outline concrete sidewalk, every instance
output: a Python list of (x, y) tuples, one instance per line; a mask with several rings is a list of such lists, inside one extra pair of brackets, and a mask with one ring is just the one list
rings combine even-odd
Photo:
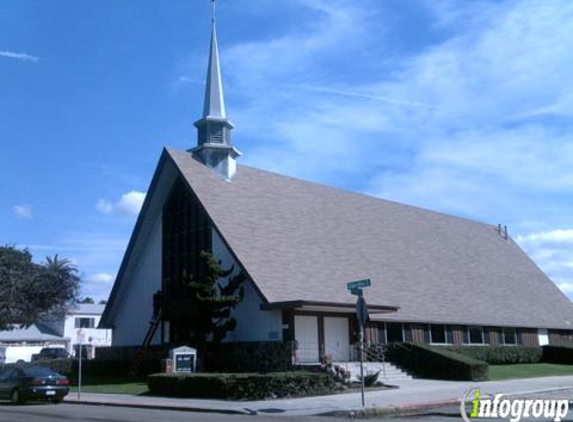
[[(299, 416), (358, 413), (362, 412), (360, 393), (343, 393), (334, 395), (291, 399), (256, 401), (235, 401), (169, 398), (115, 394), (82, 393), (80, 401), (75, 393), (71, 393), (65, 399), (66, 403), (91, 404), (176, 410), (245, 414), (270, 414), (290, 416)], [(366, 393), (366, 409), (386, 413), (393, 413), (413, 409), (429, 408), (458, 402), (469, 388), (480, 387), (483, 394), (524, 394), (557, 390), (573, 389), (573, 376), (563, 376), (500, 381), (470, 382), (436, 381), (419, 379), (401, 382), (398, 389), (371, 391)]]

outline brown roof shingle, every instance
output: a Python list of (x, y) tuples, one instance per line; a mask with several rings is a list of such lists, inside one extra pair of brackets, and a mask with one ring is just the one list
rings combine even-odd
[(268, 302), (300, 300), (351, 303), (356, 300), (346, 289), (346, 282), (363, 278), (372, 278), (372, 287), (365, 290), (365, 299), (372, 304), (399, 306), (400, 310), (384, 319), (551, 328), (573, 328), (573, 304), (512, 240), (507, 241), (498, 234), (494, 226), (304, 181), (241, 165), (232, 181), (227, 183), (184, 151), (166, 150), (202, 203), (220, 232)]

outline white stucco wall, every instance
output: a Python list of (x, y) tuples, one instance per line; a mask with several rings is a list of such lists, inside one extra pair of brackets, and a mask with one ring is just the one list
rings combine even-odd
[[(243, 301), (237, 305), (232, 314), (237, 321), (237, 326), (234, 332), (228, 334), (225, 341), (278, 341), (282, 340), (282, 312), (277, 310), (269, 311), (260, 310), (260, 306), (262, 302), (261, 298), (252, 283), (248, 282), (244, 284), (245, 295)], [(221, 260), (224, 268), (227, 268), (234, 264), (235, 266), (235, 271), (234, 275), (239, 272), (239, 268), (231, 254), (216, 229), (213, 229), (213, 235), (212, 240), (214, 256)]]
[[(162, 223), (159, 215), (143, 252), (138, 259), (127, 291), (122, 295), (121, 302), (114, 316), (114, 326), (112, 344), (114, 346), (141, 345), (148, 330), (153, 310), (153, 295), (156, 291), (161, 289), (162, 233)], [(153, 339), (152, 344), (160, 344), (160, 329), (159, 327)]]

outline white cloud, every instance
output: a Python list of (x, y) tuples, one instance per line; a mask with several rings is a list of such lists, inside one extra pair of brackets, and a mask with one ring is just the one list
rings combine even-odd
[(114, 208), (112, 203), (106, 200), (100, 199), (96, 205), (96, 209), (100, 212), (104, 214), (110, 214), (112, 213)]
[(99, 200), (96, 205), (96, 210), (107, 215), (115, 214), (135, 216), (139, 213), (145, 199), (146, 193), (134, 190), (122, 195), (118, 201), (114, 203), (108, 200), (102, 199)]
[(551, 231), (534, 233), (526, 235), (521, 235), (516, 238), (519, 243), (538, 243), (555, 242), (562, 243), (566, 242), (569, 243), (573, 243), (573, 229), (559, 229)]
[(557, 284), (558, 286), (568, 297), (573, 298), (573, 282), (563, 282)]
[(573, 229), (556, 229), (540, 232), (535, 232), (523, 235), (519, 235), (515, 239), (520, 245), (557, 285), (561, 290), (571, 298), (573, 298), (573, 248), (571, 247), (573, 243)]
[(94, 283), (98, 283), (109, 284), (113, 282), (115, 277), (111, 274), (103, 272), (99, 273), (98, 273), (90, 275), (85, 278), (87, 282)]
[(83, 296), (90, 297), (94, 298), (97, 302), (102, 299), (107, 300), (112, 287), (115, 276), (109, 273), (101, 272), (89, 275), (84, 278), (84, 282), (81, 287), (81, 293)]
[(25, 53), (18, 53), (10, 51), (0, 51), (0, 57), (11, 58), (9, 59), (14, 59), (26, 62), (37, 62), (41, 59), (39, 57)]
[(31, 220), (33, 217), (32, 205), (15, 205), (12, 209), (14, 215), (18, 218), (24, 220)]

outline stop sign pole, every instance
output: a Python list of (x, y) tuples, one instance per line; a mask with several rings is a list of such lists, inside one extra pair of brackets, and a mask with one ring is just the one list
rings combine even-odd
[(362, 407), (365, 407), (365, 391), (364, 368), (364, 326), (368, 319), (368, 311), (366, 303), (363, 297), (363, 287), (368, 287), (372, 284), (370, 279), (365, 279), (347, 283), (347, 288), (352, 295), (358, 296), (356, 306), (356, 310), (359, 329), (359, 350), (360, 368), (361, 390), (361, 397)]

